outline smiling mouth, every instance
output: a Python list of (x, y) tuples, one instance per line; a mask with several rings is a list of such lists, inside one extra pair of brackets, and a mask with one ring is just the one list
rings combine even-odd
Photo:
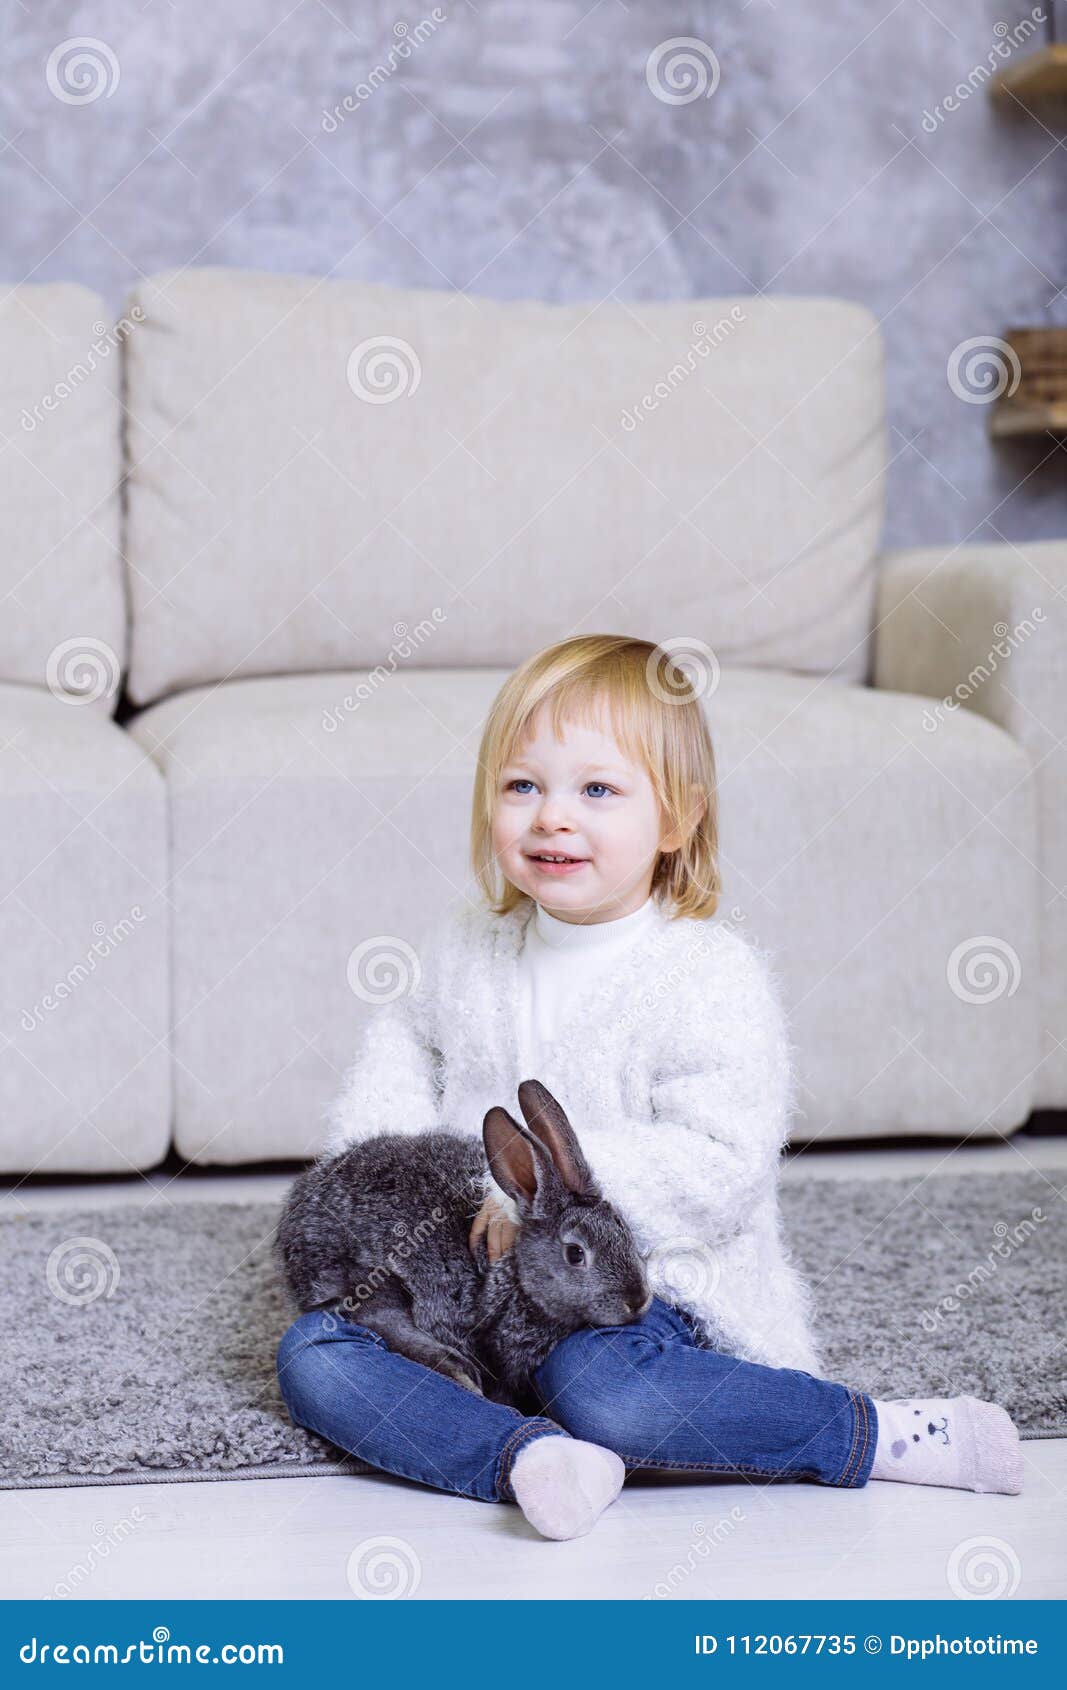
[(558, 853), (527, 853), (530, 860), (551, 863), (575, 863), (588, 861), (589, 859)]

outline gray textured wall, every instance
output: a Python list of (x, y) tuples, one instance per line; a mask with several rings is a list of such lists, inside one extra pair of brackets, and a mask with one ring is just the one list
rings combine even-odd
[[(321, 115), (355, 92), (398, 39), (432, 14), (424, 0), (222, 0), (214, 6), (111, 0), (85, 5), (5, 0), (3, 275), (9, 280), (73, 278), (98, 288), (117, 305), (130, 278), (171, 266), (219, 264), (556, 299), (709, 295), (748, 290), (842, 294), (869, 303), (886, 322), (893, 458), (888, 534), (891, 543), (1067, 534), (1067, 462), (1051, 439), (996, 449), (985, 438), (985, 408), (952, 395), (945, 362), (961, 339), (1000, 334), (1008, 325), (1066, 321), (1067, 177), (1063, 117), (999, 114), (980, 89), (928, 132), (922, 119), (976, 69), (1029, 8), (987, 0), (961, 7), (946, 0), (729, 0), (717, 5), (665, 5), (659, 0), (441, 0), (446, 17), (332, 133)], [(714, 96), (672, 106), (652, 96), (644, 73), (651, 48), (683, 35), (708, 43), (722, 71)], [(75, 100), (56, 97), (45, 69), (54, 47), (78, 35), (106, 43), (119, 70), (111, 93), (82, 102), (74, 68), (54, 67), (51, 80)]]

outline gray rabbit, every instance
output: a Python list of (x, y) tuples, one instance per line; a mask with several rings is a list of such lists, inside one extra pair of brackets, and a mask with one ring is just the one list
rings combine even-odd
[[(624, 1325), (642, 1316), (651, 1301), (645, 1267), (627, 1225), (601, 1193), (562, 1107), (540, 1082), (528, 1079), (517, 1088), (525, 1129), (501, 1106), (488, 1110), (481, 1139), (442, 1132), (379, 1134), (309, 1167), (291, 1187), (274, 1243), (292, 1296), (302, 1311), (324, 1305), (379, 1334), (391, 1349), (495, 1400), (522, 1406), (529, 1396), (531, 1375), (559, 1340), (583, 1326)], [(467, 1244), (471, 1223), (482, 1201), (486, 1158), (497, 1183), (514, 1199), (522, 1224), (514, 1244), (495, 1264), (489, 1262), (484, 1236), (474, 1257)]]

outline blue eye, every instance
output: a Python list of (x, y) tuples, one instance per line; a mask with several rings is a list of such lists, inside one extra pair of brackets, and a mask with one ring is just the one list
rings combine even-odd
[[(517, 777), (507, 783), (506, 791), (514, 791), (520, 788), (533, 788), (534, 782), (526, 777)], [(615, 790), (602, 782), (593, 781), (587, 783), (584, 790), (588, 791), (592, 788), (598, 788), (601, 793), (610, 794)]]

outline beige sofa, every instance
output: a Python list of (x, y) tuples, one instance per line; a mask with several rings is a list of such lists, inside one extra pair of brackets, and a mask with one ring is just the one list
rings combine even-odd
[(213, 269), (156, 277), (134, 290), (117, 330), (98, 299), (76, 286), (17, 287), (0, 312), (6, 379), (0, 567), (7, 612), (0, 629), (0, 802), (4, 836), (0, 986), (0, 1166), (6, 1173), (139, 1170), (176, 1148), (196, 1163), (234, 1163), (313, 1154), (322, 1113), (389, 970), (352, 990), (352, 953), (368, 941), (371, 964), (413, 947), (445, 904), (474, 895), (465, 857), (471, 777), (482, 719), (506, 672), (535, 647), (578, 630), (625, 631), (690, 648), (701, 669), (720, 770), (725, 917), (776, 952), (802, 1067), (798, 1138), (1011, 1132), (1037, 1107), (1067, 1106), (1067, 703), (1067, 541), (879, 553), (886, 454), (881, 334), (869, 311), (841, 300), (753, 299), (551, 307)]

